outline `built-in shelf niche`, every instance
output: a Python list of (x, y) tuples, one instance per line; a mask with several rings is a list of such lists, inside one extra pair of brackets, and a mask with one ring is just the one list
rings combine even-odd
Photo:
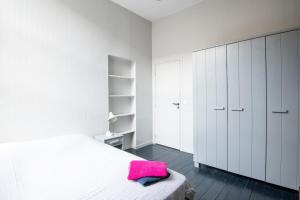
[(134, 92), (134, 88), (133, 84), (136, 83), (130, 79), (121, 79), (109, 78), (109, 94), (112, 95), (132, 95), (133, 97)]
[(124, 135), (125, 148), (136, 148), (136, 137), (135, 133), (136, 127), (136, 104), (135, 100), (136, 88), (135, 83), (135, 62), (131, 61), (131, 60), (115, 56), (109, 55), (108, 58), (108, 74), (109, 108), (109, 112), (112, 112), (118, 119), (115, 123), (110, 123), (109, 127), (111, 132), (120, 134)]
[(118, 119), (115, 123), (111, 123), (110, 126), (110, 130), (115, 133), (119, 133), (126, 132), (131, 130), (135, 130), (135, 124), (134, 120), (135, 116), (133, 115), (128, 116), (118, 117)]
[(135, 112), (135, 108), (134, 101), (130, 98), (110, 98), (109, 104), (109, 108), (110, 112), (114, 113), (116, 116), (116, 114), (127, 113), (133, 113)]
[(113, 56), (109, 55), (111, 56), (108, 56), (109, 67), (108, 72), (109, 72), (109, 76), (114, 76), (114, 78), (119, 77), (126, 77), (135, 78), (135, 71), (134, 67), (135, 63), (134, 62), (124, 58)]

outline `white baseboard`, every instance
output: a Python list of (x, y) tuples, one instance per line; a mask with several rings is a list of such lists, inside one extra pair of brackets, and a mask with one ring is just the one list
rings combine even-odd
[(135, 149), (139, 149), (148, 145), (154, 144), (153, 143), (152, 139), (151, 141), (150, 141), (137, 145)]

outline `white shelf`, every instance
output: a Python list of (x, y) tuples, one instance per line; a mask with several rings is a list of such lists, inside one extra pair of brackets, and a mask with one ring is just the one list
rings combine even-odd
[(134, 80), (134, 77), (125, 76), (111, 75), (107, 75), (111, 78), (122, 79)]
[(134, 97), (134, 95), (110, 95), (108, 96), (112, 98), (116, 98), (129, 97)]
[(120, 117), (133, 116), (136, 114), (134, 113), (123, 113), (121, 114), (115, 114), (116, 117)]
[(94, 136), (95, 139), (103, 142), (106, 140), (117, 138), (121, 137), (122, 136), (124, 135), (116, 134), (115, 134), (111, 136), (106, 136), (105, 134), (103, 135), (98, 135)]
[(134, 130), (129, 130), (127, 131), (126, 131), (118, 133), (113, 133), (113, 135), (111, 136), (106, 136), (105, 134), (103, 135), (98, 135), (94, 136), (95, 139), (105, 142), (103, 141), (108, 140), (121, 137), (127, 134), (133, 133), (136, 131)]
[(124, 135), (128, 134), (133, 133), (136, 131), (134, 130), (127, 130), (129, 131), (118, 132), (120, 133), (115, 133), (113, 134), (120, 135)]

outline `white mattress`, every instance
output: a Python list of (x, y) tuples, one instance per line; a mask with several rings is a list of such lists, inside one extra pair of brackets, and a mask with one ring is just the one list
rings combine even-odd
[(145, 200), (149, 199), (153, 200), (166, 199), (178, 200), (184, 199), (186, 193), (190, 191), (190, 187), (183, 175), (172, 171), (169, 179), (147, 187), (143, 187), (138, 183), (127, 180), (129, 162), (134, 159), (142, 159), (133, 155), (98, 142), (86, 136), (80, 135), (73, 135), (69, 136), (63, 136), (50, 139), (30, 142), (0, 144), (0, 200), (103, 200), (110, 200), (141, 199)]

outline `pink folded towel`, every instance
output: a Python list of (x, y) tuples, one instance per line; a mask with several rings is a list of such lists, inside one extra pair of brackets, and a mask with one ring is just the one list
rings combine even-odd
[(147, 161), (135, 160), (130, 162), (128, 178), (128, 180), (136, 180), (143, 177), (150, 177), (148, 176), (155, 177), (163, 177), (167, 176), (167, 165), (165, 162), (153, 161)]

